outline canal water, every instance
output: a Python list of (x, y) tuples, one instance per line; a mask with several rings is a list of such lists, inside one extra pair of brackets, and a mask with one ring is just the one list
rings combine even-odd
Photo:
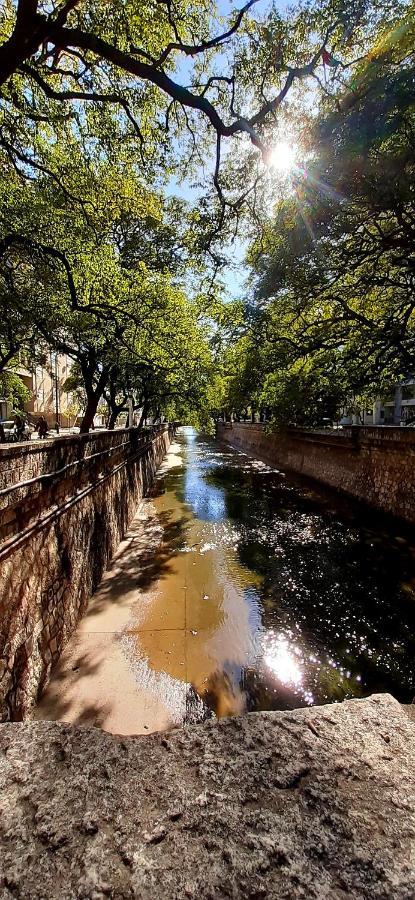
[(400, 702), (410, 703), (415, 695), (415, 537), (412, 529), (307, 480), (284, 473), (185, 428), (180, 431), (155, 482), (153, 496), (145, 500), (67, 647), (33, 716), (94, 725), (119, 734), (149, 733), (179, 724), (255, 710), (287, 709), (333, 702), (388, 691)]
[[(154, 670), (187, 684), (186, 719), (191, 721), (214, 713), (219, 716), (245, 711), (295, 708), (389, 691), (401, 702), (410, 703), (415, 694), (415, 536), (407, 527), (317, 485), (279, 471), (185, 428), (179, 434), (180, 451), (176, 466), (158, 480), (154, 500), (164, 526), (162, 558), (151, 565), (157, 595), (149, 606), (145, 629), (139, 626), (135, 651)], [(172, 631), (166, 628), (165, 647), (156, 646), (151, 626), (155, 603), (159, 613), (163, 607)], [(179, 603), (175, 586), (184, 593)]]

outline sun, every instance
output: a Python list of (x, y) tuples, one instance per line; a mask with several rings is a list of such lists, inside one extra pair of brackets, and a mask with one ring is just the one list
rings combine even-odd
[(269, 158), (269, 164), (270, 168), (283, 172), (288, 173), (294, 168), (296, 163), (297, 149), (296, 144), (283, 141), (280, 141), (275, 144), (270, 153)]

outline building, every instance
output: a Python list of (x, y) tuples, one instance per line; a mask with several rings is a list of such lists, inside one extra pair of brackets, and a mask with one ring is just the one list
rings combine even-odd
[(30, 393), (30, 398), (25, 405), (25, 410), (28, 414), (31, 421), (35, 422), (42, 414), (47, 421), (49, 427), (53, 427), (57, 420), (62, 427), (70, 427), (74, 425), (79, 411), (72, 392), (65, 390), (64, 386), (72, 368), (73, 362), (67, 355), (49, 351), (44, 354), (41, 364), (35, 364), (32, 369), (29, 360), (22, 357), (17, 366), (13, 367), (13, 371), (18, 374)]
[(371, 409), (363, 409), (355, 414), (344, 408), (341, 413), (339, 424), (344, 425), (405, 425), (415, 421), (415, 379), (411, 376), (400, 384), (396, 385), (389, 396), (375, 401)]

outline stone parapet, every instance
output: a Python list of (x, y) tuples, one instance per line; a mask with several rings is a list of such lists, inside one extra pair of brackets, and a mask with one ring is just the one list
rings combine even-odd
[(160, 426), (140, 432), (136, 429), (121, 429), (82, 436), (69, 436), (39, 444), (12, 445), (0, 451), (0, 719), (23, 719), (43, 688), (51, 670), (85, 610), (88, 601), (125, 532), (141, 498), (151, 484), (157, 469), (169, 445), (172, 431), (168, 426)]
[(93, 728), (60, 725), (50, 722), (0, 725), (0, 893), (3, 898), (19, 897), (28, 900), (73, 900), (77, 898), (139, 898), (143, 900), (215, 900), (219, 898), (279, 900), (344, 900), (411, 900), (415, 895), (414, 843), (415, 839), (415, 726), (404, 710), (387, 694), (366, 699), (286, 712), (254, 713), (145, 737), (117, 737)]

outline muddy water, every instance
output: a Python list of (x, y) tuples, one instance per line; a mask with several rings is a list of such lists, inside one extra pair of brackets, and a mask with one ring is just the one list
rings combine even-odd
[(415, 538), (409, 530), (337, 495), (272, 469), (241, 454), (198, 436), (191, 428), (179, 433), (180, 453), (175, 466), (157, 482), (154, 503), (164, 530), (163, 543), (144, 568), (140, 581), (148, 599), (137, 614), (136, 625), (130, 623), (125, 648), (130, 659), (165, 680), (165, 691), (181, 696), (181, 717), (191, 722), (213, 713), (220, 716), (245, 710), (282, 709), (364, 696), (375, 691), (390, 691), (399, 701), (410, 702), (415, 694)]

